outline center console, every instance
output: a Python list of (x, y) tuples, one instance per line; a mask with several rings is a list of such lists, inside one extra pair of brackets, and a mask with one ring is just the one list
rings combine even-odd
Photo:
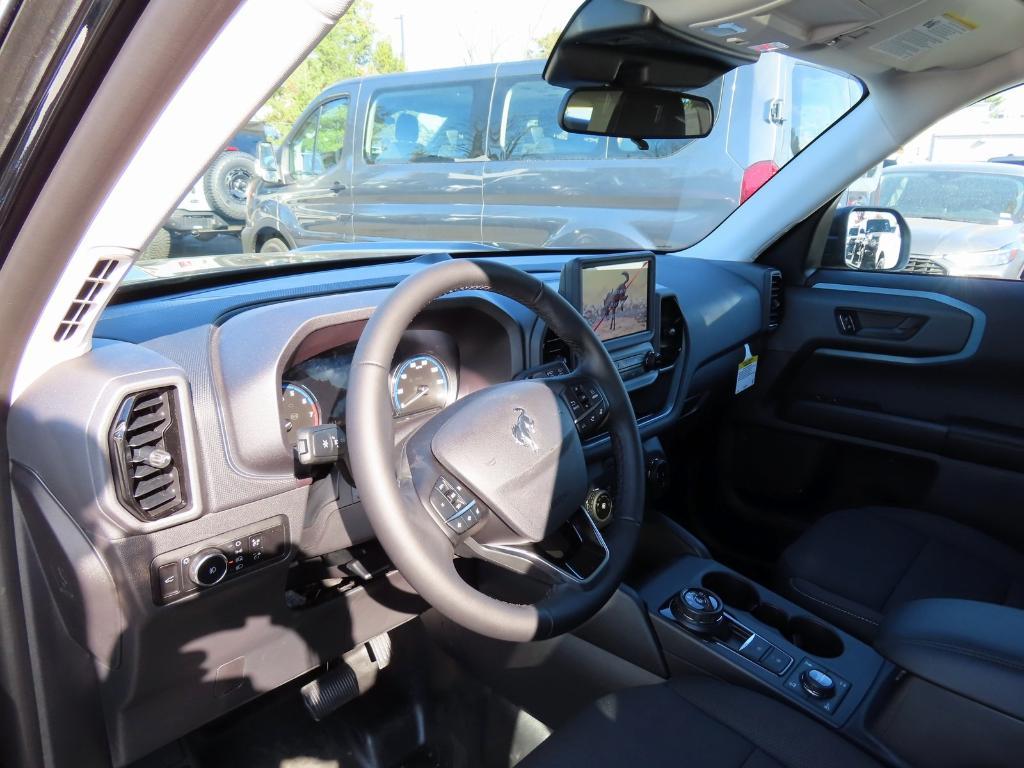
[(684, 673), (700, 667), (724, 678), (766, 689), (785, 698), (817, 718), (838, 728), (847, 722), (872, 690), (892, 668), (874, 650), (860, 641), (812, 617), (792, 603), (709, 559), (684, 557), (650, 580), (640, 592), (651, 611), (653, 627), (664, 649), (670, 671)]

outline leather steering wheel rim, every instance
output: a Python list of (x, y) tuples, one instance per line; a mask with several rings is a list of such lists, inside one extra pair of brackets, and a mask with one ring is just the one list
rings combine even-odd
[[(381, 545), (401, 574), (424, 599), (452, 621), (483, 635), (508, 641), (526, 641), (546, 638), (574, 629), (594, 614), (609, 598), (621, 582), (637, 541), (644, 508), (643, 450), (632, 407), (620, 377), (605, 348), (584, 319), (564, 298), (530, 274), (499, 262), (459, 259), (426, 267), (402, 281), (376, 309), (360, 336), (351, 367), (346, 409), (348, 451), (352, 472), (366, 513)], [(601, 568), (584, 584), (555, 584), (540, 601), (529, 605), (512, 604), (486, 595), (465, 582), (455, 569), (455, 548), (442, 526), (421, 509), (410, 509), (408, 494), (403, 494), (395, 456), (395, 439), (389, 380), (393, 359), (403, 333), (426, 306), (445, 294), (467, 290), (487, 290), (506, 296), (535, 311), (572, 349), (580, 362), (574, 374), (584, 374), (600, 385), (610, 408), (606, 424), (611, 439), (617, 477), (614, 493), (614, 519), (602, 532), (608, 555)], [(499, 384), (489, 390), (516, 384)]]

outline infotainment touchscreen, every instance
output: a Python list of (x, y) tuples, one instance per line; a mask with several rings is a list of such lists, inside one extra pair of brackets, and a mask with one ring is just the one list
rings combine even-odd
[(579, 273), (579, 300), (578, 307), (598, 337), (604, 342), (649, 331), (651, 324), (650, 291), (651, 259), (642, 260), (595, 263), (581, 262)]

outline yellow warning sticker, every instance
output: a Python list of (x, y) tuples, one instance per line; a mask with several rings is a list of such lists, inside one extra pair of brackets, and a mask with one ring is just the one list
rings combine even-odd
[(977, 24), (957, 14), (951, 13), (944, 13), (872, 46), (871, 49), (904, 61), (908, 60), (959, 37), (978, 28)]

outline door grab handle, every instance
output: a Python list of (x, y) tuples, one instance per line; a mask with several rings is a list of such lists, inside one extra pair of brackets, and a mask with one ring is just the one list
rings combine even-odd
[(913, 337), (927, 321), (926, 317), (914, 315), (906, 315), (898, 313), (867, 311), (846, 308), (837, 308), (834, 313), (839, 332), (843, 335), (869, 339), (896, 341), (904, 341)]

